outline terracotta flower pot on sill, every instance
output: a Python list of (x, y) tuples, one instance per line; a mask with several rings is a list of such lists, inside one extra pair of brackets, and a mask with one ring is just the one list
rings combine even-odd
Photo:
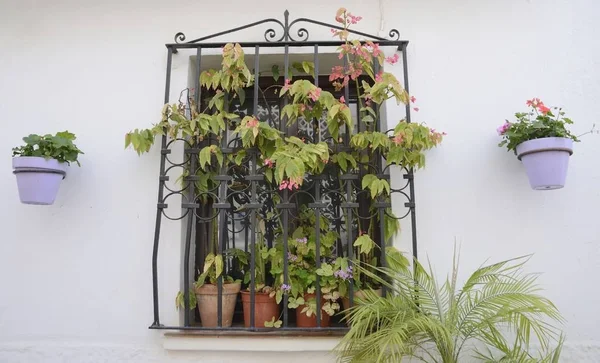
[[(270, 298), (269, 293), (257, 292), (255, 294), (254, 319), (254, 326), (257, 328), (265, 328), (264, 323), (279, 319), (280, 312), (280, 308), (275, 299), (275, 296), (271, 297)], [(242, 298), (245, 327), (250, 327), (251, 313), (251, 291), (241, 291)]]
[[(205, 284), (199, 288), (195, 288), (195, 292), (202, 325), (204, 327), (217, 327), (218, 323), (218, 285), (209, 284)], [(222, 288), (222, 295), (221, 299), (222, 303), (222, 327), (231, 327), (233, 318), (238, 292), (239, 294), (241, 287), (241, 283), (237, 282), (238, 283), (223, 283)]]
[[(302, 313), (302, 311), (306, 305), (301, 305), (296, 308), (296, 323), (297, 327), (306, 328), (311, 328), (318, 327), (316, 314), (312, 314), (309, 318), (305, 313)], [(321, 315), (321, 327), (330, 327), (330, 317), (322, 308), (318, 310)], [(315, 299), (315, 294), (304, 294), (304, 300), (307, 301), (311, 299)], [(325, 299), (321, 298), (321, 308), (326, 301)]]

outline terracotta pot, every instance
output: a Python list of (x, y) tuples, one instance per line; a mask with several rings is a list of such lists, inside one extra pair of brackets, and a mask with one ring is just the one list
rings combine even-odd
[[(314, 327), (318, 327), (316, 315), (314, 314), (309, 317), (304, 313), (302, 311), (306, 305), (301, 305), (296, 308), (296, 323), (297, 327), (310, 328)], [(320, 308), (321, 320), (321, 327), (330, 327), (330, 316)], [(305, 301), (315, 298), (315, 294), (305, 294), (304, 297)], [(326, 300), (322, 298), (321, 300), (321, 308)]]
[[(275, 296), (270, 297), (268, 293), (260, 293), (255, 293), (254, 320), (254, 326), (257, 328), (264, 328), (264, 322), (270, 322), (274, 319), (276, 322), (279, 318), (280, 311), (279, 304), (276, 303)], [(251, 295), (250, 291), (241, 291), (242, 298), (245, 327), (250, 327), (251, 313)]]
[[(357, 298), (361, 299), (365, 299), (365, 294), (363, 290), (359, 290), (354, 292), (354, 297), (353, 302), (355, 306), (357, 302)], [(344, 310), (348, 310), (350, 307), (350, 302), (349, 298), (343, 296), (342, 301), (342, 305), (344, 309)], [(380, 288), (376, 290), (373, 290), (374, 293), (381, 297), (382, 295), (382, 288)]]
[[(205, 284), (201, 287), (194, 290), (196, 295), (201, 321), (203, 327), (217, 327), (218, 321), (218, 285), (209, 284)], [(238, 294), (241, 288), (241, 283), (223, 283), (222, 288), (222, 295), (221, 299), (222, 303), (222, 327), (230, 327), (232, 323), (237, 297)]]

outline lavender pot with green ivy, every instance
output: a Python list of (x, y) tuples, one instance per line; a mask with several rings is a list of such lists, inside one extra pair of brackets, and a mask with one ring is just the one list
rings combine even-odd
[(55, 159), (47, 159), (40, 157), (15, 157), (12, 161), (15, 176), (16, 176), (20, 201), (24, 204), (43, 205), (52, 205), (57, 195), (62, 180), (66, 176), (67, 164), (62, 163)]
[(568, 168), (569, 159), (573, 152), (573, 140), (569, 138), (553, 137), (547, 137), (526, 141), (520, 144), (516, 148), (517, 158), (521, 160), (526, 170), (530, 185), (535, 190), (550, 190), (563, 188), (565, 184)]
[(40, 205), (50, 205), (54, 203), (61, 183), (65, 176), (68, 167), (73, 161), (79, 165), (78, 156), (83, 153), (73, 142), (76, 138), (74, 134), (64, 131), (54, 134), (38, 135), (32, 134), (23, 138), (24, 145), (13, 148), (13, 156), (12, 163), (17, 182), (20, 201), (25, 204)]

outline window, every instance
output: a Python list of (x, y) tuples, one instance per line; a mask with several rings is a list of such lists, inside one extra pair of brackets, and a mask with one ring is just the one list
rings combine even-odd
[[(385, 290), (358, 269), (361, 264), (385, 265), (387, 243), (398, 219), (414, 215), (412, 171), (407, 170), (405, 187), (375, 196), (368, 187), (362, 188), (366, 175), (385, 182), (389, 190), (389, 169), (377, 148), (358, 152), (352, 148), (352, 135), (363, 132), (386, 132), (381, 109), (367, 111), (358, 94), (364, 82), (372, 85), (372, 79), (364, 75), (340, 88), (333, 85), (329, 78), (332, 63), (347, 69), (348, 64), (321, 50), (340, 45), (340, 42), (293, 41), (286, 11), (283, 38), (277, 42), (239, 43), (245, 54), (245, 63), (254, 76), (253, 85), (225, 92), (203, 84), (214, 75), (206, 73), (204, 81), (195, 74), (196, 86), (183, 93), (182, 111), (192, 119), (199, 113), (206, 114), (208, 127), (218, 128), (221, 121), (226, 129), (201, 138), (188, 138), (181, 161), (169, 157), (172, 138), (163, 136), (157, 223), (153, 260), (154, 322), (151, 328), (214, 330), (261, 330), (265, 329), (334, 331), (346, 329), (343, 310), (353, 304), (359, 290), (368, 288), (385, 295)], [(184, 195), (182, 221), (185, 231), (185, 255), (183, 260), (184, 289), (177, 297), (185, 318), (183, 327), (160, 325), (158, 305), (157, 248), (160, 241), (160, 224), (170, 222), (164, 218), (167, 171), (170, 165), (185, 166), (181, 191), (166, 190)], [(347, 107), (351, 116), (350, 122), (331, 129), (331, 107), (320, 109), (316, 99), (292, 114), (290, 94), (281, 97), (280, 92), (290, 78), (292, 83), (301, 80), (309, 81), (323, 93), (329, 92), (340, 108)], [(168, 44), (167, 101), (170, 91), (169, 80), (173, 53), (186, 49), (196, 50), (195, 69), (202, 70), (202, 50), (224, 46), (226, 43), (203, 43), (208, 37), (186, 43)], [(265, 134), (253, 135), (263, 146), (248, 146), (238, 128), (250, 122), (265, 124)], [(304, 171), (300, 183), (291, 178), (275, 181), (301, 169), (299, 158), (318, 158), (325, 158), (317, 171)], [(397, 217), (392, 213), (389, 195), (394, 192), (407, 196), (409, 212), (404, 216)], [(280, 153), (276, 166), (264, 151), (282, 144), (291, 146)], [(390, 41), (370, 36), (383, 45), (398, 47), (405, 51), (406, 42), (397, 40)], [(307, 119), (303, 109), (312, 105), (320, 112)], [(291, 47), (309, 47), (310, 53), (290, 53)], [(270, 139), (267, 133), (277, 129), (282, 137)], [(267, 30), (265, 38), (273, 37), (272, 30)], [(283, 54), (272, 53), (275, 49), (283, 50)]]

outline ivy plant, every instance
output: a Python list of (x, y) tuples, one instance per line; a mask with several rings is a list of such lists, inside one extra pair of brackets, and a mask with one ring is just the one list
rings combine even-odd
[(66, 163), (69, 165), (73, 162), (80, 166), (78, 158), (80, 154), (85, 154), (72, 142), (77, 138), (73, 133), (66, 131), (58, 132), (54, 135), (48, 134), (43, 135), (33, 134), (27, 136), (22, 139), (25, 144), (12, 149), (13, 157), (42, 157), (46, 159), (55, 159), (62, 163)]

